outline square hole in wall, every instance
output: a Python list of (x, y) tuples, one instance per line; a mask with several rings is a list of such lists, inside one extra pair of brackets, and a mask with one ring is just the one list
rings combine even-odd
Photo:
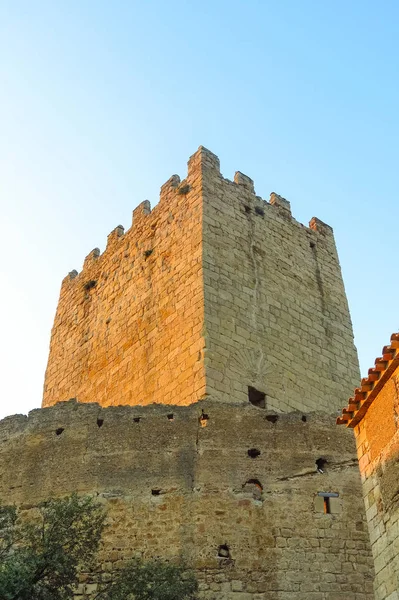
[(335, 492), (318, 492), (314, 502), (315, 512), (327, 514), (337, 514), (341, 512), (341, 503), (339, 497), (339, 493)]
[(266, 407), (266, 395), (264, 392), (260, 391), (255, 388), (251, 386), (248, 386), (248, 398), (250, 403), (256, 407), (265, 409)]

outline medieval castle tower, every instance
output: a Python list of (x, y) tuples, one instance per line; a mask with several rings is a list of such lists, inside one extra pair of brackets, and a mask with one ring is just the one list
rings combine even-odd
[(134, 209), (132, 226), (126, 233), (120, 225), (110, 233), (104, 253), (95, 248), (86, 258), (81, 272), (72, 271), (63, 281), (53, 329), (44, 390), (43, 408), (0, 422), (1, 479), (0, 497), (28, 506), (46, 497), (73, 492), (96, 494), (108, 509), (109, 523), (102, 551), (102, 574), (87, 574), (75, 596), (81, 600), (91, 598), (104, 574), (108, 574), (138, 552), (145, 556), (182, 557), (197, 570), (203, 600), (373, 600), (373, 567), (354, 441), (348, 429), (335, 427), (335, 417), (360, 379), (350, 317), (331, 227), (313, 217), (308, 228), (292, 219), (289, 201), (273, 193), (268, 203), (255, 194), (253, 180), (237, 171), (232, 182), (221, 176), (218, 158), (202, 146), (189, 160), (186, 180), (174, 175), (162, 186), (159, 204), (151, 211), (148, 200)]
[(44, 391), (43, 407), (75, 396), (81, 402), (97, 402), (103, 406), (126, 404), (143, 405), (154, 403), (187, 405), (209, 396), (225, 403), (248, 402), (248, 389), (255, 389), (254, 398), (269, 409), (279, 412), (316, 410), (331, 413), (341, 408), (360, 378), (349, 312), (331, 227), (314, 218), (306, 228), (292, 218), (289, 202), (273, 193), (269, 203), (256, 196), (252, 179), (238, 172), (232, 182), (221, 177), (218, 157), (202, 147), (189, 160), (187, 180), (182, 181), (175, 175), (162, 187), (159, 204), (151, 211), (147, 200), (134, 210), (132, 227), (125, 233), (120, 225), (108, 237), (107, 248), (102, 255), (96, 248), (86, 257), (81, 274), (74, 271), (64, 280), (54, 325)]

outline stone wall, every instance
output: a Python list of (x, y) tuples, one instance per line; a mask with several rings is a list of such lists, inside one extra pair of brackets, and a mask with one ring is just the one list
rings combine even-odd
[[(96, 404), (82, 404), (72, 401), (0, 421), (0, 497), (3, 502), (15, 502), (27, 509), (43, 499), (73, 492), (94, 494), (108, 511), (108, 527), (105, 532), (101, 560), (103, 573), (109, 573), (137, 553), (146, 557), (184, 557), (197, 571), (203, 600), (372, 600), (372, 564), (353, 437), (348, 429), (335, 427), (333, 417), (320, 413), (271, 414), (247, 404), (224, 403), (210, 399), (185, 407), (154, 405), (103, 408)], [(97, 588), (96, 578), (89, 574), (82, 578), (77, 599), (88, 598)]]
[(342, 406), (359, 380), (359, 372), (350, 316), (332, 230), (329, 226), (314, 217), (308, 229), (291, 217), (290, 203), (273, 192), (268, 203), (255, 194), (253, 181), (238, 171), (232, 183), (221, 176), (217, 157), (209, 153), (204, 161), (203, 190), (204, 232), (203, 269), (205, 286), (206, 372), (207, 391), (215, 397), (227, 396), (233, 401), (245, 401), (250, 386), (264, 393), (266, 406), (277, 411), (304, 410), (321, 410), (330, 413)]
[(201, 147), (189, 160), (187, 180), (182, 181), (175, 175), (162, 187), (160, 203), (151, 211), (147, 201), (134, 210), (133, 225), (125, 234), (120, 226), (110, 234), (105, 252), (100, 255), (97, 249), (89, 254), (80, 275), (74, 272), (64, 280), (54, 324), (45, 383), (43, 407), (74, 396), (81, 402), (96, 401), (103, 405), (162, 403), (167, 404), (190, 404), (208, 395), (233, 402), (248, 401), (248, 387), (266, 395), (264, 405), (280, 412), (294, 410), (321, 410), (329, 413), (343, 404), (359, 378), (357, 358), (347, 303), (331, 228), (314, 218), (306, 228), (291, 217), (289, 203), (274, 193), (269, 203), (255, 195), (252, 180), (238, 172), (232, 182), (221, 176), (217, 156)]
[[(399, 600), (399, 433), (398, 429), (399, 407), (399, 366), (392, 373), (384, 372), (381, 379), (382, 386), (365, 413), (354, 429), (356, 439), (360, 470), (363, 484), (363, 493), (375, 567), (375, 600)], [(393, 343), (399, 344), (399, 338), (397, 334)]]
[(203, 347), (202, 218), (201, 181), (199, 169), (190, 169), (188, 179), (181, 182), (178, 176), (174, 176), (162, 187), (159, 204), (151, 211), (149, 202), (145, 201), (134, 210), (132, 227), (125, 233), (120, 225), (109, 235), (106, 249), (101, 255), (97, 248), (87, 256), (81, 273), (73, 271), (63, 282), (51, 337), (50, 351), (45, 380), (43, 407), (75, 396), (81, 402), (97, 402), (103, 405), (162, 403), (187, 404), (200, 398), (205, 390), (203, 356)]

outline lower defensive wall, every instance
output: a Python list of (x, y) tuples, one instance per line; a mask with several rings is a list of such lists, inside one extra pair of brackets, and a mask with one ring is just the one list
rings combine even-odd
[(0, 421), (0, 498), (3, 503), (15, 503), (28, 509), (47, 497), (65, 495), (75, 491), (96, 496), (106, 506), (108, 521), (100, 557), (101, 572), (84, 575), (76, 599), (93, 597), (100, 579), (137, 554), (147, 557), (182, 558), (197, 571), (201, 598), (211, 600), (372, 600), (373, 565), (368, 537), (355, 448), (352, 432), (335, 426), (335, 417), (319, 413), (272, 414), (250, 405), (226, 404), (209, 399), (187, 406), (126, 406), (103, 408), (96, 404), (80, 404), (73, 400), (30, 412), (29, 417), (18, 415)]

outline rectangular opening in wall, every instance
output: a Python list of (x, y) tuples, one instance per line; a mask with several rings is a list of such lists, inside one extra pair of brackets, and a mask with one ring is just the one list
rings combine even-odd
[(328, 497), (324, 497), (324, 514), (330, 514), (331, 512), (330, 502), (330, 498)]
[(255, 388), (251, 386), (248, 386), (248, 398), (250, 403), (255, 406), (259, 408), (265, 409), (266, 407), (266, 395), (264, 392), (260, 391)]
[(315, 512), (321, 512), (325, 514), (334, 514), (340, 512), (340, 505), (338, 499), (340, 494), (336, 492), (318, 492), (315, 501)]

